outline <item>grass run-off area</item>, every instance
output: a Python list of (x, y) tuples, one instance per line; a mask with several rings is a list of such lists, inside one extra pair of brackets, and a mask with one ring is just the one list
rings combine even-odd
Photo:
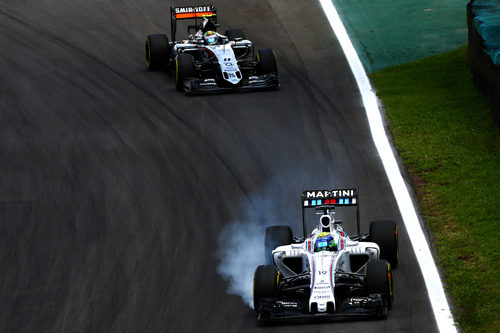
[(423, 216), (431, 232), (430, 238), (444, 277), (445, 288), (451, 297), (454, 316), (462, 332), (500, 332), (500, 326), (500, 262), (499, 257), (500, 231), (500, 129), (493, 124), (491, 110), (488, 102), (476, 89), (472, 81), (465, 46), (454, 51), (385, 69), (370, 76), (384, 107), (395, 145), (413, 181)]

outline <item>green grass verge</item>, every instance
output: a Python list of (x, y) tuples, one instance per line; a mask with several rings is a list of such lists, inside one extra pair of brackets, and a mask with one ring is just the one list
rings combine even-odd
[(472, 82), (465, 47), (456, 50), (410, 63), (385, 69), (370, 76), (386, 110), (386, 115), (396, 148), (414, 181), (417, 194), (424, 217), (432, 232), (433, 241), (444, 276), (447, 291), (453, 300), (455, 318), (464, 332), (500, 332), (500, 276), (499, 272), (500, 210), (500, 130), (493, 125), (490, 107), (487, 100), (478, 93)]

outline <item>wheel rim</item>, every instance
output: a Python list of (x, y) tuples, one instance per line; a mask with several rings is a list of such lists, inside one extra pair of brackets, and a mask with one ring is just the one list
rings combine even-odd
[(176, 56), (175, 61), (176, 66), (176, 70), (175, 83), (177, 87), (178, 85), (178, 75), (179, 77), (178, 72), (179, 72), (178, 69), (179, 65), (178, 67), (178, 59)]
[(147, 67), (150, 67), (151, 63), (151, 49), (149, 40), (146, 40), (146, 63)]
[(395, 237), (396, 253), (396, 263), (399, 259), (399, 254), (398, 237), (398, 228), (396, 224), (395, 233)]
[(281, 272), (278, 269), (276, 276), (277, 274), (276, 281), (275, 291), (275, 295), (276, 297), (278, 293), (278, 289), (280, 277)]
[(276, 72), (277, 74), (278, 72), (278, 62), (277, 57), (273, 49), (272, 53), (273, 52), (275, 62)]
[(390, 263), (388, 263), (388, 273), (387, 273), (389, 289), (389, 293), (388, 298), (389, 306), (391, 306), (393, 301), (393, 286), (392, 275), (391, 270)]

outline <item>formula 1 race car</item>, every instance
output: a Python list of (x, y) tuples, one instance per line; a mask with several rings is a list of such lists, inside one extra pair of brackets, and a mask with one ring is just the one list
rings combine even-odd
[[(152, 71), (161, 70), (175, 65), (175, 87), (179, 90), (188, 93), (239, 90), (279, 88), (277, 57), (272, 49), (261, 49), (254, 53), (254, 43), (246, 39), (246, 32), (242, 29), (229, 29), (223, 35), (216, 32), (218, 26), (216, 8), (210, 5), (203, 6), (177, 7), (170, 7), (171, 21), (171, 43), (165, 34), (148, 35), (145, 45), (146, 65)], [(175, 41), (178, 20), (193, 19), (196, 24), (188, 26), (188, 40)]]
[[(303, 237), (294, 239), (291, 228), (287, 226), (271, 226), (266, 229), (265, 238), (266, 265), (258, 266), (254, 273), (253, 302), (259, 321), (269, 321), (281, 319), (347, 317), (351, 316), (386, 317), (393, 301), (393, 277), (390, 269), (398, 265), (398, 229), (396, 223), (390, 220), (371, 221), (369, 234), (360, 234), (358, 197), (356, 188), (329, 191), (317, 190), (302, 192)], [(358, 235), (349, 237), (341, 226), (342, 221), (334, 219), (335, 209), (342, 207), (356, 207), (356, 214)], [(308, 235), (306, 231), (305, 208), (315, 208), (320, 216), (320, 224)]]

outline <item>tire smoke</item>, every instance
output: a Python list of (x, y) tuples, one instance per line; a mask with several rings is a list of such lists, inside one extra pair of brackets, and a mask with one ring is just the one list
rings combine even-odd
[(320, 170), (315, 171), (315, 167), (318, 163), (312, 160), (312, 165), (309, 169), (311, 173), (300, 172), (294, 169), (290, 170), (281, 169), (279, 175), (270, 177), (271, 181), (265, 184), (252, 194), (241, 199), (235, 211), (238, 215), (228, 221), (221, 231), (218, 238), (218, 249), (215, 254), (218, 261), (217, 271), (228, 283), (227, 293), (240, 296), (245, 304), (253, 309), (253, 278), (255, 270), (259, 265), (265, 264), (264, 235), (266, 227), (274, 225), (290, 225), (293, 231), (295, 226), (301, 231), (301, 217), (300, 194), (304, 184), (311, 184), (312, 188), (316, 184), (308, 178), (315, 176), (322, 180), (324, 176)]
[(238, 295), (243, 299), (244, 303), (253, 308), (253, 275), (256, 267), (264, 263), (264, 234), (265, 226), (253, 224), (248, 222), (234, 222), (224, 228), (219, 237), (219, 249), (217, 253), (220, 261), (216, 271), (229, 283), (227, 293)]

